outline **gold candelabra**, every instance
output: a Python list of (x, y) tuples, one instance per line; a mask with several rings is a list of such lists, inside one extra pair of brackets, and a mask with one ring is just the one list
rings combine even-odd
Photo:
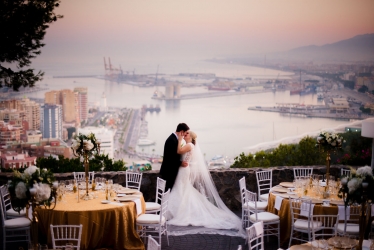
[[(89, 157), (93, 155), (94, 153), (99, 155), (100, 151), (100, 142), (96, 140), (94, 134), (91, 133), (91, 134), (87, 136), (80, 134), (77, 141), (80, 143), (79, 147), (75, 147), (73, 146), (71, 147), (73, 152), (74, 156), (79, 157), (83, 157), (83, 162), (85, 169), (85, 170), (86, 193), (80, 197), (84, 200), (88, 200), (93, 199), (93, 197), (89, 192)], [(87, 149), (87, 146), (86, 146), (84, 141), (88, 141), (86, 140), (90, 140), (93, 145), (91, 149)]]

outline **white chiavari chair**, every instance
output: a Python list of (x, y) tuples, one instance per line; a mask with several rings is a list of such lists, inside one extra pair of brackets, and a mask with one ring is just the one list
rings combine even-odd
[(148, 237), (147, 246), (147, 250), (161, 250), (161, 245), (157, 243), (157, 242), (150, 234)]
[(0, 192), (2, 205), (5, 212), (5, 218), (8, 219), (24, 217), (26, 216), (26, 210), (25, 208), (23, 209), (19, 212), (16, 211), (12, 208), (9, 190), (7, 185), (4, 185), (0, 187)]
[(295, 179), (302, 177), (308, 177), (312, 176), (313, 172), (313, 168), (293, 168), (294, 176)]
[(140, 191), (142, 177), (142, 173), (140, 172), (141, 173), (130, 171), (126, 171), (126, 187), (129, 188), (138, 189), (136, 190)]
[(351, 171), (352, 170), (348, 169), (341, 168), (341, 176), (349, 176)]
[(269, 194), (270, 190), (272, 187), (272, 170), (266, 170), (264, 171), (256, 171), (256, 176), (258, 191), (258, 197), (260, 201), (268, 201)]
[(79, 250), (80, 248), (81, 239), (82, 231), (82, 224), (78, 225), (50, 225), (50, 229), (52, 241), (53, 249), (61, 249), (65, 248), (67, 243), (70, 243), (72, 248)]
[[(86, 181), (85, 176), (85, 172), (73, 172), (75, 181), (80, 182)], [(90, 171), (89, 173), (88, 171), (89, 177), (89, 183), (93, 183), (92, 182), (94, 179), (94, 171)]]
[(161, 207), (161, 202), (162, 196), (165, 191), (166, 181), (161, 178), (157, 177), (157, 182), (156, 191), (155, 202), (146, 202), (145, 201), (146, 209), (145, 213), (151, 214), (159, 212)]
[[(263, 232), (264, 232), (263, 222), (262, 221), (254, 224), (246, 229), (247, 234), (248, 248), (250, 250), (255, 250), (253, 249), (260, 250), (264, 250), (264, 236)], [(262, 227), (262, 231), (261, 233), (261, 229)], [(240, 249), (242, 249), (241, 246)]]

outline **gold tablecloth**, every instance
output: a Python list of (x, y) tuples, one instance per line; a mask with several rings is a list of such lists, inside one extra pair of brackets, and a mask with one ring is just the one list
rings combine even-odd
[[(279, 211), (274, 207), (276, 198), (275, 194), (270, 193), (268, 202), (267, 211), (275, 214), (279, 216), (280, 218), (280, 239), (281, 245), (282, 245), (289, 242), (292, 224), (292, 220), (291, 216), (290, 209), (289, 199), (285, 198), (286, 199), (283, 199), (281, 207)], [(324, 206), (320, 205), (322, 204), (315, 204), (313, 211), (313, 214), (317, 215), (321, 215), (338, 214), (338, 208), (336, 205)]]
[[(49, 248), (52, 246), (50, 231), (50, 224), (73, 224), (77, 225), (82, 224), (81, 250), (105, 248), (110, 249), (132, 249), (141, 250), (145, 249), (144, 245), (135, 229), (137, 214), (135, 203), (131, 201), (114, 204), (102, 204), (101, 201), (106, 199), (103, 191), (97, 191), (99, 197), (95, 199), (86, 201), (82, 200), (78, 203), (76, 194), (67, 194), (64, 201), (58, 202), (54, 210), (39, 208), (36, 210), (39, 221), (39, 235), (47, 236)], [(143, 196), (141, 196), (142, 209), (142, 213), (145, 213), (145, 202)], [(80, 194), (84, 193), (81, 190)]]

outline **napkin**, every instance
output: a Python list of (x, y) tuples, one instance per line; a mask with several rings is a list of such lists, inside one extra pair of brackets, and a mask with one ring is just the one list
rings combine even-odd
[(371, 242), (370, 240), (363, 240), (362, 249), (365, 250), (370, 250)]
[(342, 206), (338, 206), (338, 220), (345, 220), (345, 210), (346, 209), (346, 217), (348, 221), (350, 217), (350, 207), (348, 206), (345, 208), (345, 206), (344, 205)]
[[(303, 216), (308, 217), (310, 216), (310, 212), (313, 213), (313, 211), (315, 204), (311, 204), (311, 206), (311, 208), (309, 203), (307, 203), (303, 202), (301, 205), (300, 210), (300, 215)], [(312, 211), (309, 211), (309, 209), (310, 207)]]
[(259, 236), (263, 234), (263, 222), (256, 222), (258, 223), (254, 223), (253, 225), (255, 229), (256, 233), (256, 236)]
[(283, 198), (277, 195), (276, 198), (274, 207), (278, 210), (280, 210), (282, 204)]
[(136, 206), (137, 214), (138, 215), (140, 215), (142, 212), (142, 208), (140, 199), (135, 199), (133, 200)]

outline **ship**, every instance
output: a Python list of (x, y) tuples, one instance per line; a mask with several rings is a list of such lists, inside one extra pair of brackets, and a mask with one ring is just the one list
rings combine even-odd
[(138, 146), (147, 146), (155, 144), (155, 142), (149, 139), (144, 138), (140, 138), (137, 143)]
[(297, 95), (301, 93), (302, 91), (302, 89), (293, 89), (295, 90), (290, 90), (290, 95)]
[(315, 93), (315, 88), (313, 86), (309, 86), (307, 87), (299, 93), (301, 96), (304, 95), (311, 94)]
[(227, 91), (231, 89), (230, 87), (222, 86), (208, 86), (208, 90), (214, 90), (223, 91)]

